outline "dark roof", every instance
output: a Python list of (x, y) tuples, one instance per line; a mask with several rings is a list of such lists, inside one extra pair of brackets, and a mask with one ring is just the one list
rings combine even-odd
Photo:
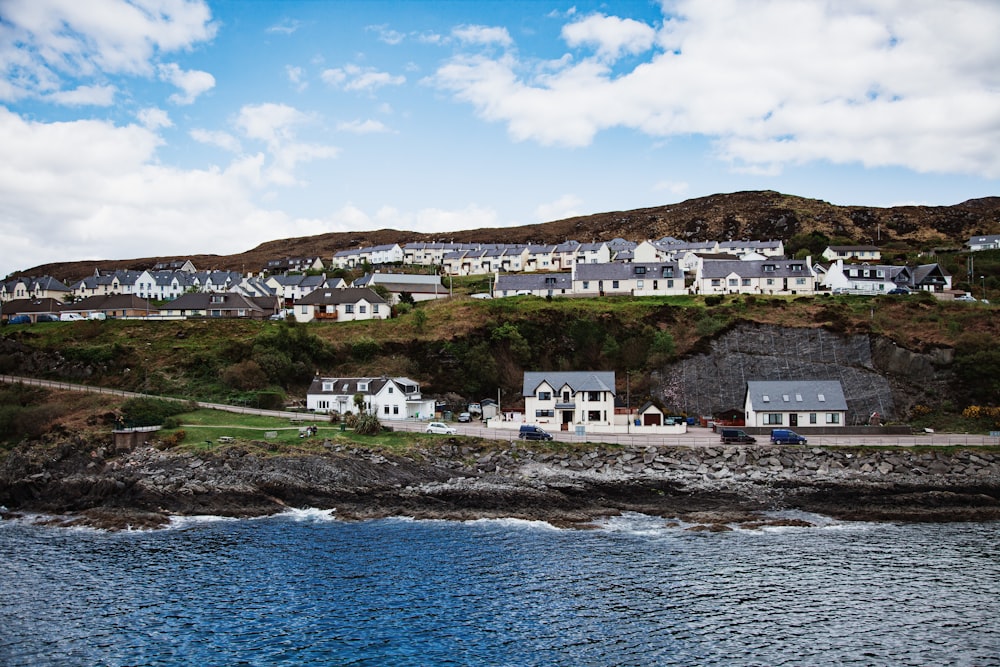
[(830, 380), (800, 380), (796, 381), (747, 381), (747, 393), (750, 397), (753, 408), (757, 411), (771, 410), (776, 412), (793, 411), (847, 411), (847, 404), (840, 381)]
[(363, 300), (369, 303), (386, 304), (387, 302), (373, 290), (369, 288), (330, 288), (328, 289), (317, 289), (300, 299), (295, 303), (305, 305), (324, 305), (353, 304)]
[(610, 391), (613, 395), (615, 391), (615, 373), (611, 371), (582, 371), (578, 372), (524, 372), (522, 396), (533, 396), (535, 391), (543, 382), (547, 383), (556, 391), (568, 385), (574, 393), (582, 391)]

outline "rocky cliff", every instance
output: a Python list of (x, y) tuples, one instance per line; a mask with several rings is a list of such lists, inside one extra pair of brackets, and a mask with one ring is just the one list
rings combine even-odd
[(714, 415), (729, 410), (743, 411), (746, 383), (752, 380), (840, 380), (848, 400), (848, 425), (866, 423), (870, 414), (876, 411), (887, 420), (904, 420), (915, 403), (937, 404), (936, 396), (946, 391), (949, 377), (947, 366), (951, 359), (951, 350), (943, 349), (920, 353), (901, 348), (886, 338), (869, 334), (846, 334), (822, 328), (793, 328), (742, 323), (720, 334), (709, 343), (705, 352), (689, 356), (653, 374), (653, 395), (665, 404), (688, 414)]
[(261, 442), (204, 453), (165, 451), (146, 446), (121, 454), (82, 439), (14, 451), (0, 463), (0, 505), (7, 506), (6, 519), (27, 511), (61, 515), (49, 520), (58, 525), (92, 525), (104, 528), (164, 526), (170, 514), (263, 515), (294, 507), (334, 508), (342, 519), (359, 519), (399, 515), (460, 520), (484, 517), (518, 517), (580, 526), (597, 517), (631, 510), (724, 529), (733, 522), (761, 524), (776, 510), (797, 509), (853, 520), (1000, 520), (1000, 456), (993, 450), (906, 451), (777, 447), (667, 447), (623, 448), (595, 445), (572, 450), (530, 448), (517, 443), (499, 445), (456, 439), (403, 456), (325, 442), (322, 453), (277, 455)]

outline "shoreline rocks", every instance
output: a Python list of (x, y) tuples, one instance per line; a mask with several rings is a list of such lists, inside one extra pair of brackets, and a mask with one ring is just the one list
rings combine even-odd
[(144, 447), (116, 454), (63, 446), (56, 458), (28, 448), (9, 453), (0, 463), (0, 505), (9, 511), (69, 515), (67, 523), (111, 529), (165, 525), (171, 515), (211, 514), (244, 518), (277, 513), (293, 507), (336, 508), (338, 518), (353, 520), (398, 516), (460, 520), (507, 517), (549, 521), (555, 525), (584, 527), (595, 518), (632, 511), (704, 525), (713, 531), (730, 522), (700, 520), (704, 513), (739, 517), (740, 526), (768, 521), (766, 511), (796, 509), (848, 520), (889, 521), (971, 521), (1000, 519), (1000, 451), (988, 448), (918, 450), (751, 446), (621, 448), (603, 445), (567, 450), (534, 448), (517, 443), (495, 447), (450, 440), (405, 456), (326, 442), (323, 453), (277, 455), (237, 445), (203, 454)]

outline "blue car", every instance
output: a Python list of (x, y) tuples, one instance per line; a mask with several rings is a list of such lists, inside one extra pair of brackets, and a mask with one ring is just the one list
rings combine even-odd
[(806, 444), (807, 439), (791, 430), (787, 429), (772, 429), (770, 439), (772, 444)]
[(30, 324), (32, 319), (27, 315), (16, 315), (8, 319), (8, 324)]

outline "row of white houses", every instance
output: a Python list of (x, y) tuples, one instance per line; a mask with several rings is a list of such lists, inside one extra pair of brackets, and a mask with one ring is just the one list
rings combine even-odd
[[(651, 433), (685, 432), (686, 424), (668, 424), (662, 410), (651, 402), (636, 409), (622, 402), (616, 390), (616, 374), (612, 371), (524, 372), (521, 396), (525, 408), (517, 420), (493, 419), (488, 423), (490, 428), (517, 429), (523, 423), (535, 424), (549, 431), (579, 429), (589, 433), (642, 432)], [(848, 422), (848, 405), (839, 380), (799, 380), (795, 381), (749, 381), (745, 390), (744, 409), (746, 426), (766, 428), (844, 427)], [(432, 419), (435, 415), (435, 402), (421, 395), (419, 383), (406, 377), (359, 377), (345, 378), (316, 376), (307, 393), (307, 409), (311, 412), (344, 414), (362, 409), (377, 415), (383, 420)]]

